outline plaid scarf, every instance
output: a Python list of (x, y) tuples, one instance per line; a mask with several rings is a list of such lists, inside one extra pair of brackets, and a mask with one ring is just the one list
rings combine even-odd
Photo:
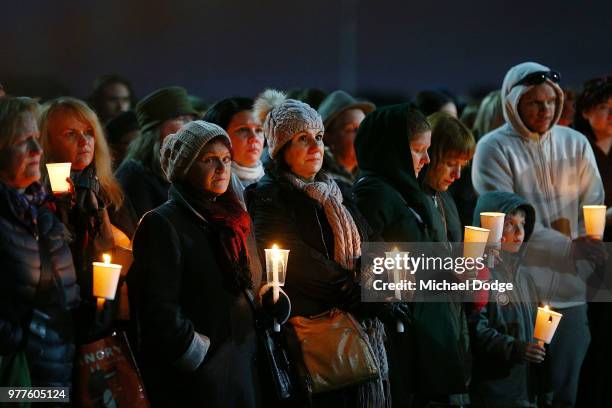
[(40, 183), (37, 182), (33, 183), (22, 193), (15, 189), (4, 185), (8, 194), (9, 203), (18, 219), (34, 234), (37, 234), (37, 228), (38, 208), (46, 202), (50, 198)]

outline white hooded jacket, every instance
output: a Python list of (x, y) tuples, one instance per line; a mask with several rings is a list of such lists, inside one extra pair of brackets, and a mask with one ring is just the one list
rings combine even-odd
[[(523, 122), (518, 113), (518, 101), (532, 86), (514, 85), (531, 72), (550, 71), (546, 66), (531, 62), (526, 62), (511, 68), (505, 76), (502, 87), (503, 112), (506, 124), (484, 136), (477, 145), (472, 168), (472, 181), (478, 194), (496, 190), (513, 192), (525, 198), (536, 209), (536, 224), (524, 258), (524, 268), (533, 278), (536, 283), (541, 300), (558, 308), (574, 306), (584, 303), (586, 296), (586, 280), (593, 270), (592, 265), (584, 261), (575, 262), (571, 254), (571, 240), (585, 234), (582, 206), (590, 204), (603, 204), (604, 196), (603, 186), (592, 150), (586, 137), (573, 129), (556, 125), (561, 115), (563, 104), (563, 92), (557, 84), (547, 79), (557, 94), (557, 104), (551, 128), (542, 135), (530, 131)], [(566, 236), (558, 230), (565, 230)]]

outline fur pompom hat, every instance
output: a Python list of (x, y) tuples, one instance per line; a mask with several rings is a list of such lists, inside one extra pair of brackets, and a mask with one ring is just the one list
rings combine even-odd
[(260, 119), (263, 124), (263, 129), (268, 145), (270, 157), (275, 160), (277, 154), (287, 142), (289, 142), (294, 135), (300, 132), (311, 129), (322, 131), (324, 130), (322, 119), (318, 112), (307, 104), (298, 100), (288, 99), (285, 94), (276, 90), (268, 89), (256, 98), (254, 105), (254, 113)]

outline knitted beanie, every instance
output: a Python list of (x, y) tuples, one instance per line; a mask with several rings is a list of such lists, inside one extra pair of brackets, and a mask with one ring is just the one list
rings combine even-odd
[(198, 157), (203, 147), (214, 138), (219, 137), (231, 150), (231, 141), (225, 130), (217, 125), (199, 120), (185, 124), (177, 133), (169, 135), (165, 139), (161, 151), (161, 167), (169, 182), (173, 182), (183, 177), (189, 170), (192, 165)]
[(268, 144), (270, 157), (275, 160), (277, 154), (287, 142), (289, 142), (294, 135), (305, 130), (312, 130), (323, 131), (324, 127), (321, 117), (317, 111), (304, 102), (292, 99), (287, 99), (285, 94), (276, 90), (270, 89), (261, 94), (255, 101), (254, 106), (254, 113), (259, 117), (263, 124), (263, 130)]

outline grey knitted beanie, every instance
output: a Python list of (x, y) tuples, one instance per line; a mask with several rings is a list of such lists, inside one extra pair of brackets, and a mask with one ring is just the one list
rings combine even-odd
[(321, 117), (317, 111), (304, 102), (292, 99), (287, 99), (285, 94), (276, 90), (269, 89), (264, 92), (255, 100), (254, 107), (254, 113), (259, 117), (263, 124), (263, 130), (268, 144), (270, 157), (275, 160), (277, 154), (282, 148), (296, 133), (310, 129), (323, 131), (324, 127)]
[(217, 125), (200, 120), (187, 123), (177, 133), (167, 136), (161, 149), (161, 167), (169, 182), (173, 182), (183, 177), (189, 170), (192, 165), (198, 157), (203, 147), (214, 138), (220, 137), (231, 151), (231, 141), (225, 130)]

